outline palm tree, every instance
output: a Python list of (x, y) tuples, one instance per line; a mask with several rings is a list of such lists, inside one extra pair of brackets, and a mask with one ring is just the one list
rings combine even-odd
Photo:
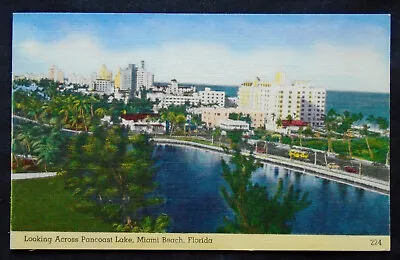
[(64, 120), (64, 124), (67, 124), (69, 119), (69, 115), (70, 116), (72, 112), (71, 107), (71, 105), (67, 103), (66, 103), (62, 105), (58, 113), (61, 115), (63, 115)]
[(32, 143), (35, 141), (35, 137), (30, 130), (24, 127), (23, 127), (21, 132), (17, 134), (16, 139), (18, 141), (25, 147), (26, 147), (26, 154), (30, 154), (31, 152)]
[(34, 151), (37, 155), (39, 165), (40, 164), (44, 163), (44, 169), (47, 173), (47, 167), (51, 162), (54, 158), (54, 157), (56, 150), (54, 144), (49, 136), (45, 136), (40, 140), (36, 142), (34, 144), (33, 143)]
[(273, 123), (275, 120), (276, 114), (274, 113), (271, 114), (272, 118)]
[(95, 117), (94, 116), (94, 105), (98, 103), (99, 103), (99, 99), (94, 95), (90, 95), (89, 100), (90, 106), (90, 110), (91, 118)]
[(281, 118), (279, 118), (276, 120), (276, 124), (279, 128), (280, 127), (283, 125)]
[(29, 100), (27, 106), (28, 116), (33, 116), (34, 120), (38, 122), (39, 122), (39, 117), (42, 111), (42, 106), (40, 102), (34, 98), (33, 98)]
[(333, 152), (332, 143), (333, 132), (337, 130), (339, 122), (340, 122), (340, 117), (336, 112), (335, 110), (331, 109), (330, 109), (327, 114), (324, 118), (325, 122), (325, 128), (327, 132), (328, 152)]
[(383, 117), (378, 117), (375, 119), (375, 123), (379, 126), (377, 127), (381, 130), (387, 130), (388, 126), (389, 128), (389, 123), (387, 119)]
[(72, 114), (70, 117), (69, 123), (71, 126), (71, 127), (75, 128), (76, 132), (78, 129), (78, 128), (80, 120), (80, 116), (77, 114)]
[(220, 128), (218, 127), (217, 127), (213, 130), (212, 135), (213, 139), (212, 138), (212, 143), (215, 143), (213, 142), (214, 138), (217, 138), (218, 136), (219, 142), (219, 146), (221, 143), (221, 136), (222, 132)]
[(89, 105), (87, 101), (84, 98), (80, 97), (74, 101), (74, 107), (79, 114), (80, 116), (83, 120), (84, 126), (86, 131), (88, 131), (88, 128), (86, 120), (86, 116), (85, 111), (86, 113), (89, 109)]
[(182, 126), (186, 121), (186, 117), (182, 114), (178, 114), (177, 116), (176, 114), (175, 120), (175, 124), (181, 127), (182, 127)]
[(303, 127), (299, 127), (298, 131), (299, 141), (300, 142), (300, 146), (302, 146), (302, 140), (303, 130), (304, 132)]
[(96, 109), (94, 113), (100, 117), (101, 117), (101, 118), (105, 116), (107, 112), (107, 110), (102, 107), (100, 107)]
[(369, 127), (366, 123), (365, 125), (364, 123), (363, 128), (360, 132), (364, 137), (366, 142), (370, 157), (371, 160), (373, 160), (373, 153), (370, 147), (368, 139), (368, 131)]

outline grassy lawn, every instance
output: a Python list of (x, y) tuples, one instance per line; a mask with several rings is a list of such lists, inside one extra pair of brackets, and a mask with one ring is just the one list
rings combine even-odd
[(52, 178), (17, 180), (12, 180), (12, 194), (11, 217), (11, 230), (18, 231), (72, 231), (93, 232), (98, 231), (109, 232), (112, 225), (95, 218), (90, 215), (77, 212), (73, 210), (72, 206), (75, 203), (72, 197), (64, 189), (64, 182), (62, 177), (52, 177)]
[[(369, 144), (373, 153), (373, 160), (370, 156), (365, 139), (366, 138), (359, 138), (351, 140), (351, 148), (353, 156), (359, 158), (367, 160), (380, 162), (381, 163), (385, 163), (389, 145), (389, 141), (390, 141), (388, 137), (368, 137)], [(327, 139), (303, 139), (302, 142), (303, 146), (305, 147), (327, 151)], [(347, 140), (333, 140), (332, 145), (334, 152), (344, 155), (349, 155), (348, 146)], [(300, 145), (300, 141), (296, 138), (293, 143), (295, 145)], [(291, 142), (286, 142), (289, 144)]]

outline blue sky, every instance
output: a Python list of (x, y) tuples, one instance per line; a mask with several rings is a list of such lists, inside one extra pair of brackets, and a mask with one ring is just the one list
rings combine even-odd
[(389, 63), (390, 15), (182, 15), (160, 14), (39, 14), (14, 14), (13, 33), (13, 73), (17, 74), (29, 72), (36, 73), (47, 73), (48, 68), (53, 64), (61, 68), (67, 74), (74, 73), (86, 75), (96, 71), (103, 63), (114, 72), (120, 67), (125, 67), (129, 63), (139, 64), (140, 60), (145, 60), (147, 69), (155, 73), (155, 81), (165, 81), (175, 77), (180, 82), (238, 85), (245, 80), (250, 80), (257, 76), (264, 80), (272, 79), (275, 71), (285, 71), (289, 79), (304, 79), (311, 80), (317, 85), (324, 86), (328, 89), (389, 92)]

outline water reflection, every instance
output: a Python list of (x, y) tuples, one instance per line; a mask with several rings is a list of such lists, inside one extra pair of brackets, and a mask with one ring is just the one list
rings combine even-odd
[[(291, 184), (295, 184), (295, 188), (308, 193), (312, 202), (311, 206), (296, 215), (293, 225), (293, 233), (300, 234), (349, 234), (360, 235), (364, 234), (379, 235), (389, 234), (389, 201), (388, 196), (383, 195), (301, 173), (266, 164), (260, 167), (252, 176), (252, 181), (267, 187), (269, 195), (275, 193), (277, 180), (282, 177), (284, 189)], [(157, 153), (163, 163), (158, 172), (156, 179), (160, 184), (156, 193), (167, 198), (167, 202), (157, 209), (152, 210), (154, 214), (164, 212), (175, 220), (169, 231), (174, 232), (215, 232), (217, 227), (221, 225), (225, 216), (233, 216), (232, 212), (223, 199), (220, 193), (221, 186), (226, 185), (221, 176), (221, 155), (213, 152), (205, 152), (199, 149), (167, 146), (157, 149)], [(227, 156), (222, 156), (227, 160)]]

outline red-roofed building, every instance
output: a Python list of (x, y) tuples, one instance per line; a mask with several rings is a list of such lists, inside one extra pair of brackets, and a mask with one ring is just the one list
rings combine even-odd
[(121, 124), (126, 126), (130, 128), (131, 131), (141, 133), (139, 132), (156, 133), (161, 134), (165, 133), (166, 129), (166, 125), (163, 121), (163, 123), (155, 122), (146, 122), (145, 119), (149, 117), (158, 117), (158, 115), (157, 114), (147, 113), (139, 113), (137, 114), (125, 114), (121, 115), (122, 120)]
[(290, 126), (299, 127), (303, 127), (308, 125), (309, 124), (300, 120), (282, 120), (282, 126), (285, 127), (292, 127)]
[(131, 121), (138, 122), (143, 120), (147, 118), (148, 117), (155, 117), (159, 116), (157, 114), (145, 113), (140, 113), (136, 114), (125, 114), (121, 115), (121, 117), (122, 119)]

